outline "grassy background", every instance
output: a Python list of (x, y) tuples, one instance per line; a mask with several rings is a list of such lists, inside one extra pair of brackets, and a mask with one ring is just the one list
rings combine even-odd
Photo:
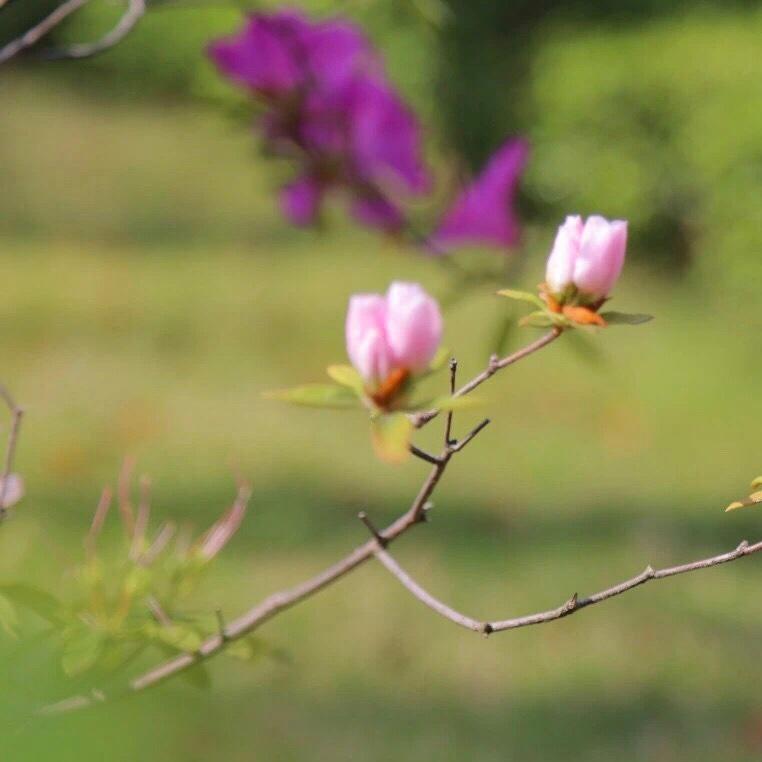
[[(0, 578), (26, 578), (64, 590), (102, 484), (112, 480), (127, 453), (153, 478), (156, 514), (205, 526), (230, 502), (238, 470), (251, 479), (255, 492), (245, 525), (207, 578), (195, 605), (236, 614), (269, 592), (315, 573), (365, 536), (354, 516), (363, 507), (381, 524), (406, 508), (426, 470), (416, 461), (396, 469), (374, 460), (362, 416), (287, 408), (261, 399), (262, 390), (320, 378), (326, 364), (343, 359), (342, 323), (347, 296), (357, 290), (382, 290), (391, 278), (416, 278), (438, 295), (449, 290), (443, 270), (335, 220), (326, 235), (288, 231), (273, 208), (274, 177), (238, 123), (189, 103), (122, 100), (39, 71), (14, 73), (2, 81), (0, 232), (2, 377), (28, 409), (19, 458), (29, 495), (0, 533)], [(480, 760), (753, 760), (762, 750), (762, 702), (759, 698), (762, 608), (757, 602), (758, 561), (749, 560), (710, 572), (667, 581), (551, 625), (481, 639), (435, 617), (373, 563), (262, 629), (262, 638), (282, 655), (247, 668), (218, 659), (211, 694), (174, 682), (141, 699), (62, 720), (29, 721), (28, 707), (69, 690), (51, 682), (45, 660), (1, 635), (4, 758), (24, 760)], [(437, 496), (434, 520), (402, 540), (394, 553), (437, 595), (476, 616), (507, 617), (557, 605), (574, 591), (585, 594), (652, 566), (681, 562), (759, 538), (758, 513), (721, 514), (759, 471), (760, 357), (756, 343), (762, 323), (747, 284), (758, 266), (755, 217), (742, 217), (737, 236), (723, 235), (734, 275), (722, 279), (720, 254), (710, 252), (680, 279), (656, 277), (645, 256), (627, 268), (615, 307), (656, 314), (657, 321), (639, 329), (612, 329), (581, 346), (571, 337), (493, 380), (485, 393), (493, 424), (451, 467)], [(446, 339), (467, 375), (481, 368), (490, 349), (488, 336), (506, 309), (487, 290), (471, 294), (448, 310)], [(549, 150), (568, 157), (571, 126), (587, 135), (582, 109), (562, 119), (564, 105), (545, 125), (528, 191), (548, 188)], [(552, 37), (538, 56), (537, 94), (552, 92), (556, 60), (571, 72), (594, 44), (583, 32)], [(528, 284), (538, 282), (553, 229), (538, 212), (527, 230)], [(628, 215), (646, 195), (597, 197), (588, 184), (568, 203)], [(690, 187), (716, 201), (716, 185), (700, 175)], [(658, 43), (659, 27), (627, 33), (649, 46)], [(745, 201), (750, 206), (756, 176), (750, 159)], [(460, 432), (477, 420), (478, 410), (457, 416)], [(700, 242), (720, 240), (710, 218)], [(419, 436), (424, 444), (442, 435), (435, 424)], [(513, 347), (535, 334), (512, 334)], [(726, 22), (741, 29), (753, 16)]]

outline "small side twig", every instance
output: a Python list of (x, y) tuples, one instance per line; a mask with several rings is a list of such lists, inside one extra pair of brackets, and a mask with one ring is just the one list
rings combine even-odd
[(146, 0), (129, 0), (126, 10), (117, 23), (112, 29), (97, 41), (72, 45), (64, 49), (47, 51), (44, 56), (49, 59), (79, 59), (92, 57), (117, 45), (132, 31), (146, 12)]
[(380, 533), (368, 515), (365, 511), (360, 511), (358, 515), (359, 520), (365, 525), (369, 532), (374, 537), (380, 548), (384, 548), (388, 543), (387, 539)]
[(8, 488), (15, 458), (15, 454), (19, 437), (24, 411), (16, 402), (5, 386), (0, 385), (0, 396), (10, 411), (11, 417), (11, 424), (6, 449), (2, 473), (0, 477), (0, 518), (4, 517), (6, 510), (6, 500), (8, 493)]
[(3, 64), (27, 48), (31, 47), (60, 24), (63, 20), (86, 4), (90, 0), (67, 0), (42, 20), (18, 38), (8, 43), (0, 49), (0, 64)]
[[(447, 412), (444, 443), (446, 447), (448, 447), (453, 444), (451, 433), (452, 429), (453, 411), (450, 410)], [(449, 361), (450, 379), (450, 392), (451, 396), (455, 394), (457, 367), (457, 361), (454, 357)]]

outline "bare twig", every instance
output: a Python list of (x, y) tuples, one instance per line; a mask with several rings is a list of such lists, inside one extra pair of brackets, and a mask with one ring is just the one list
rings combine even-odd
[(146, 0), (129, 0), (126, 10), (114, 27), (100, 39), (91, 43), (75, 44), (63, 49), (46, 52), (45, 57), (51, 59), (80, 59), (94, 56), (115, 46), (123, 40), (134, 28), (146, 12)]
[(110, 487), (106, 486), (102, 491), (101, 495), (92, 520), (90, 528), (84, 542), (86, 553), (89, 560), (93, 560), (96, 554), (96, 544), (111, 505), (112, 497), (112, 491)]
[(90, 0), (67, 0), (41, 21), (18, 38), (10, 42), (0, 49), (0, 64), (3, 64), (25, 49), (35, 44), (63, 21), (67, 17), (85, 5)]
[(146, 600), (147, 606), (157, 622), (163, 627), (167, 627), (172, 625), (172, 620), (161, 605), (157, 598), (150, 594)]
[[(454, 357), (449, 361), (450, 379), (450, 392), (451, 396), (455, 394), (457, 367), (457, 361)], [(452, 430), (453, 411), (449, 410), (446, 418), (445, 437), (444, 442), (445, 446), (450, 446), (452, 443), (452, 438), (451, 434)]]
[(0, 385), (0, 396), (7, 406), (11, 414), (11, 425), (5, 455), (2, 474), (0, 476), (0, 519), (4, 516), (6, 509), (6, 501), (8, 493), (8, 486), (10, 481), (24, 410), (17, 405), (14, 399), (5, 386)]
[(431, 595), (412, 578), (384, 548), (377, 546), (374, 555), (392, 575), (422, 603), (449, 620), (462, 627), (487, 634), (550, 622), (572, 614), (582, 609), (620, 595), (634, 588), (649, 582), (712, 567), (734, 561), (762, 550), (762, 541), (750, 545), (747, 541), (743, 541), (732, 551), (689, 563), (657, 570), (649, 566), (641, 573), (620, 583), (584, 598), (575, 593), (559, 607), (529, 615), (499, 621), (480, 621), (467, 616), (451, 608)]
[[(495, 355), (491, 357), (487, 366), (484, 370), (455, 392), (451, 396), (459, 397), (467, 395), (499, 371), (523, 359), (551, 343), (561, 335), (562, 329), (555, 327), (538, 339), (519, 350), (502, 358)], [(416, 428), (420, 428), (425, 425), (438, 415), (440, 411), (435, 409), (412, 415), (413, 422)]]

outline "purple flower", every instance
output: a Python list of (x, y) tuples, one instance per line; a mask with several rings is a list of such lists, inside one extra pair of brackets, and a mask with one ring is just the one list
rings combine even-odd
[(439, 254), (448, 252), (458, 245), (482, 245), (503, 248), (513, 246), (519, 241), (520, 225), (514, 209), (514, 197), (528, 154), (528, 145), (523, 139), (510, 139), (493, 155), (480, 175), (460, 193), (429, 240), (428, 247), (433, 253)]
[(252, 13), (243, 29), (235, 35), (216, 41), (209, 46), (209, 55), (221, 71), (232, 80), (263, 95), (283, 97), (300, 88), (310, 88), (314, 82), (324, 86), (337, 87), (356, 71), (363, 69), (374, 70), (381, 67), (369, 43), (361, 31), (349, 24), (339, 20), (314, 24), (296, 10), (287, 10), (272, 14)]
[(283, 189), (280, 201), (285, 214), (295, 225), (313, 224), (329, 191), (342, 191), (351, 197), (350, 214), (362, 224), (386, 230), (398, 230), (404, 223), (404, 212), (392, 198), (426, 192), (431, 184), (422, 156), (420, 129), (416, 118), (384, 76), (382, 62), (360, 30), (342, 19), (314, 23), (294, 10), (270, 14), (252, 14), (242, 32), (211, 44), (208, 52), (222, 73), (260, 97), (267, 108), (259, 124), (264, 138), (275, 152), (295, 158), (300, 166), (295, 180)]

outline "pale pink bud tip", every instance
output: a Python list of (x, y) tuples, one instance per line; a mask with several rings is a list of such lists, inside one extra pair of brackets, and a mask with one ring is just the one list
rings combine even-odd
[(559, 228), (547, 263), (546, 280), (548, 288), (552, 294), (563, 299), (566, 291), (572, 286), (584, 300), (600, 301), (609, 295), (620, 275), (625, 258), (627, 238), (627, 222), (622, 220), (609, 221), (600, 216), (592, 215), (584, 223), (580, 216), (569, 216)]
[(353, 296), (350, 300), (346, 324), (347, 352), (352, 363), (366, 382), (375, 385), (387, 378), (392, 371), (403, 370), (413, 373), (419, 373), (427, 369), (440, 344), (442, 331), (442, 319), (437, 302), (416, 283), (393, 282), (385, 296), (374, 294), (362, 294)]

